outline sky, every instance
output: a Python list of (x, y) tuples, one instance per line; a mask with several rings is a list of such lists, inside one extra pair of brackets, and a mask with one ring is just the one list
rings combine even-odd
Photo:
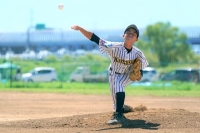
[[(79, 25), (84, 28), (89, 30), (110, 29), (125, 29), (128, 25), (132, 24), (136, 24), (140, 28), (144, 28), (149, 25), (159, 22), (170, 22), (172, 26), (182, 27), (195, 26), (200, 26), (200, 0), (134, 0), (98, 0), (100, 1), (92, 0), (0, 0), (0, 32), (26, 31), (30, 26), (34, 26), (37, 24), (45, 24), (47, 28), (50, 28), (66, 30), (71, 30), (70, 27), (74, 25)], [(64, 9), (59, 11), (58, 7), (59, 2), (64, 4)]]

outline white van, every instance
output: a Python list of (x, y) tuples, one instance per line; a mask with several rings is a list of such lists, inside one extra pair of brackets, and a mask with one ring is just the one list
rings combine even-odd
[(159, 76), (159, 75), (156, 69), (152, 67), (145, 67), (147, 68), (143, 69), (143, 76), (141, 80), (139, 81), (142, 82), (153, 82), (158, 80)]
[(22, 81), (27, 82), (52, 82), (57, 80), (57, 75), (55, 69), (51, 67), (37, 67), (27, 73), (22, 74)]

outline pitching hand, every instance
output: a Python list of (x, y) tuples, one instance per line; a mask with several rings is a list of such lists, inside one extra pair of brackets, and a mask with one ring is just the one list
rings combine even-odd
[(71, 27), (71, 29), (76, 30), (80, 30), (80, 27), (77, 25), (75, 25)]

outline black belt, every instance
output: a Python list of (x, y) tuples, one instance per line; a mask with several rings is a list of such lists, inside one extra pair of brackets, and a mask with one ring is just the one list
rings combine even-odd
[[(124, 73), (115, 72), (115, 74), (122, 74)], [(113, 69), (111, 66), (110, 68), (111, 72)]]

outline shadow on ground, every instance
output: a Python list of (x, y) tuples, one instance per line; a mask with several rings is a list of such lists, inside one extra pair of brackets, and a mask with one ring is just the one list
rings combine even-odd
[(128, 119), (126, 118), (124, 123), (121, 125), (119, 125), (116, 127), (117, 126), (113, 127), (105, 128), (97, 130), (94, 131), (98, 131), (107, 130), (113, 129), (128, 128), (138, 128), (152, 130), (157, 130), (159, 125), (161, 124), (155, 123), (147, 122), (144, 120), (137, 119), (135, 120)]

